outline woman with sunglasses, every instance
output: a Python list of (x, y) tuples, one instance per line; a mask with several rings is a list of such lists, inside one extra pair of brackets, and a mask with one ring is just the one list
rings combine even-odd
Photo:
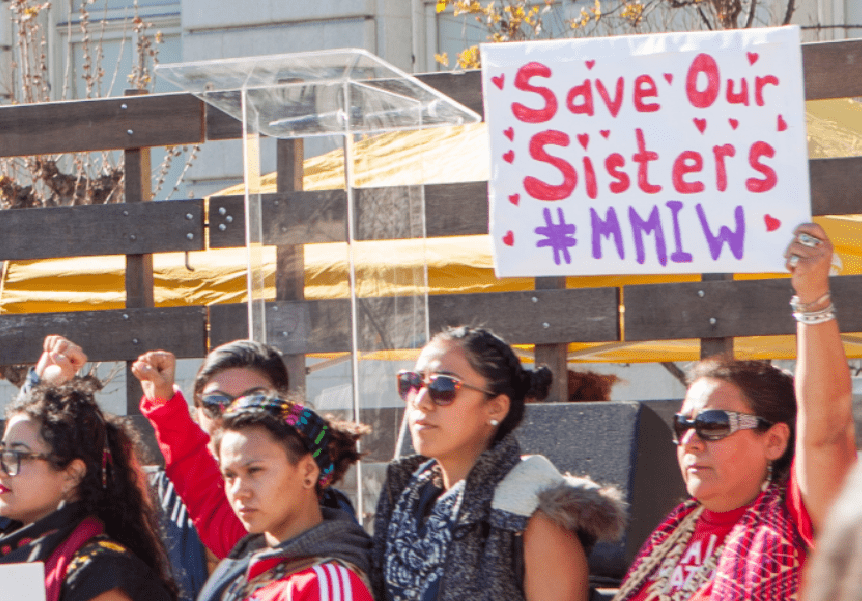
[[(165, 473), (185, 505), (203, 544), (219, 559), (225, 558), (236, 542), (247, 534), (244, 526), (231, 509), (227, 500), (219, 468), (208, 446), (214, 434), (221, 426), (222, 411), (237, 398), (259, 393), (286, 394), (288, 389), (288, 373), (280, 354), (274, 347), (250, 340), (236, 340), (216, 347), (205, 359), (194, 380), (193, 395), (197, 424), (192, 420), (183, 394), (174, 383), (176, 357), (167, 351), (151, 351), (141, 356), (132, 367), (133, 374), (140, 380), (144, 394), (140, 409), (154, 427), (156, 437), (165, 460)], [(349, 500), (340, 492), (328, 486), (323, 492), (322, 503), (328, 507), (342, 510), (354, 515)]]
[(796, 295), (791, 301), (797, 322), (797, 362), (795, 379), (766, 363), (716, 358), (699, 363), (692, 372), (682, 407), (674, 422), (678, 461), (691, 499), (679, 505), (646, 541), (624, 581), (614, 601), (719, 599), (765, 601), (797, 598), (799, 575), (815, 535), (856, 458), (854, 423), (851, 408), (851, 381), (830, 296), (828, 278), (833, 249), (824, 231), (816, 224), (799, 225), (785, 255)]
[(158, 521), (146, 495), (146, 486), (133, 451), (133, 438), (122, 422), (101, 412), (92, 393), (99, 385), (91, 379), (78, 379), (57, 387), (36, 386), (11, 403), (5, 411), (6, 422), (0, 452), (0, 514), (14, 521), (0, 536), (0, 563), (44, 562), (46, 597), (49, 601), (175, 601), (176, 588), (165, 570), (166, 556), (158, 535)]
[(359, 459), (356, 442), (367, 427), (323, 418), (302, 405), (263, 393), (258, 393), (235, 400), (222, 415), (222, 430), (216, 435), (215, 446), (230, 505), (249, 533), (234, 548), (213, 574), (199, 597), (199, 601), (282, 600), (304, 601), (333, 600), (373, 601), (364, 580), (370, 569), (370, 538), (345, 512), (320, 507), (319, 498), (329, 484), (339, 480), (351, 465)]
[(405, 402), (412, 440), (419, 455), (397, 460), (390, 464), (378, 504), (374, 525), (373, 582), (375, 598), (396, 601), (526, 599), (530, 601), (585, 600), (588, 594), (587, 554), (597, 539), (616, 539), (622, 530), (624, 512), (614, 491), (603, 490), (587, 480), (563, 477), (543, 456), (523, 458), (513, 432), (523, 418), (526, 398), (540, 400), (547, 395), (551, 381), (550, 369), (525, 370), (509, 345), (488, 330), (461, 326), (437, 335), (424, 347), (413, 371), (398, 374), (398, 391)]

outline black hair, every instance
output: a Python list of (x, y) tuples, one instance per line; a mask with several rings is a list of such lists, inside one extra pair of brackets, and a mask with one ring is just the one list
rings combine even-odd
[[(273, 438), (284, 446), (289, 463), (294, 466), (305, 456), (310, 453), (302, 436), (295, 427), (288, 424), (285, 420), (285, 416), (271, 408), (247, 407), (223, 415), (221, 427), (216, 434), (215, 447), (219, 452), (223, 435), (227, 431), (240, 431), (247, 428), (262, 428), (269, 432)], [(330, 438), (327, 450), (334, 466), (331, 477), (327, 485), (336, 483), (341, 480), (349, 468), (362, 457), (357, 448), (357, 443), (361, 436), (371, 431), (366, 424), (343, 421), (328, 415), (324, 417), (328, 427)], [(319, 499), (323, 495), (323, 488), (318, 480), (315, 488)]]
[(788, 473), (794, 456), (797, 408), (793, 377), (789, 373), (763, 361), (750, 361), (736, 360), (722, 355), (701, 361), (694, 365), (687, 377), (688, 386), (703, 378), (716, 379), (732, 384), (740, 390), (744, 399), (753, 413), (773, 424), (786, 423), (791, 431), (787, 448), (782, 456), (773, 463), (773, 477), (777, 479), (785, 477)]
[[(287, 393), (289, 382), (288, 372), (280, 353), (275, 347), (251, 340), (236, 340), (218, 346), (209, 353), (195, 377), (193, 389), (193, 401), (196, 407), (201, 407), (202, 392), (211, 379), (219, 373), (232, 368), (244, 368), (256, 370), (269, 379), (273, 386), (274, 390), (280, 393)], [(219, 417), (219, 414), (213, 414), (207, 407), (203, 408), (212, 417)]]
[(508, 395), (510, 402), (509, 411), (499, 426), (493, 442), (499, 441), (518, 426), (523, 418), (526, 399), (540, 401), (547, 397), (553, 378), (553, 372), (546, 366), (540, 366), (533, 370), (525, 369), (509, 344), (488, 329), (464, 326), (447, 329), (435, 336), (432, 341), (452, 341), (462, 348), (471, 367), (486, 380), (488, 389), (497, 395)]
[(154, 571), (176, 600), (178, 589), (169, 575), (166, 552), (159, 534), (159, 521), (142, 471), (135, 455), (136, 435), (120, 418), (102, 412), (95, 400), (94, 391), (101, 386), (89, 377), (74, 379), (60, 386), (38, 385), (20, 396), (5, 408), (6, 419), (22, 414), (39, 423), (41, 436), (51, 448), (49, 461), (56, 470), (63, 470), (78, 458), (85, 463), (86, 470), (75, 492), (89, 515), (95, 515), (104, 523), (106, 535), (124, 545)]

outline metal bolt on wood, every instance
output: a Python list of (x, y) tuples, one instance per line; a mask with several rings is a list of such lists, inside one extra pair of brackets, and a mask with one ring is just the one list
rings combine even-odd
[(188, 240), (193, 240), (194, 238), (194, 234), (190, 232), (189, 234), (188, 232), (186, 236)]
[(224, 207), (220, 207), (218, 211), (220, 215), (225, 215), (226, 213), (226, 208)]
[(228, 223), (232, 223), (233, 219), (230, 215), (226, 217), (225, 220)]
[(709, 319), (709, 323), (712, 325), (715, 325), (717, 322), (716, 318), (713, 317)]
[(218, 227), (219, 231), (225, 231), (227, 228), (225, 224), (220, 224)]
[(128, 129), (130, 130), (127, 130), (127, 134), (131, 136), (132, 134), (133, 136), (134, 132), (132, 129)]
[(705, 296), (705, 292), (703, 290), (699, 290), (698, 292), (698, 296), (702, 298), (703, 297)]

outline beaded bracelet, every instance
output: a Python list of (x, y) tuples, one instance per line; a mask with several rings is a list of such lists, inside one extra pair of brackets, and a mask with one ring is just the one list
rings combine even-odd
[(836, 319), (836, 310), (834, 304), (830, 302), (828, 306), (821, 310), (809, 312), (797, 311), (793, 312), (793, 316), (798, 322), (810, 325), (815, 325)]

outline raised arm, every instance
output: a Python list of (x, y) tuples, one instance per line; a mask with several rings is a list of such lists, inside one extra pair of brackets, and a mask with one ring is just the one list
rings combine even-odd
[(795, 382), (798, 410), (796, 431), (795, 470), (803, 499), (816, 531), (822, 524), (830, 505), (840, 491), (846, 475), (856, 460), (855, 428), (852, 411), (852, 389), (848, 365), (829, 293), (829, 276), (833, 247), (824, 230), (816, 224), (802, 224), (795, 230), (795, 237), (785, 255), (796, 295), (794, 313), (797, 319), (797, 364)]
[(191, 418), (186, 402), (178, 388), (174, 387), (175, 358), (171, 353), (164, 351), (152, 351), (141, 356), (132, 367), (133, 374), (140, 380), (144, 394), (141, 404), (141, 411), (153, 425), (157, 441), (165, 459), (165, 472), (185, 505), (203, 543), (220, 559), (225, 558), (230, 550), (247, 532), (233, 511), (225, 494), (223, 480), (217, 462), (208, 449), (209, 436)]

